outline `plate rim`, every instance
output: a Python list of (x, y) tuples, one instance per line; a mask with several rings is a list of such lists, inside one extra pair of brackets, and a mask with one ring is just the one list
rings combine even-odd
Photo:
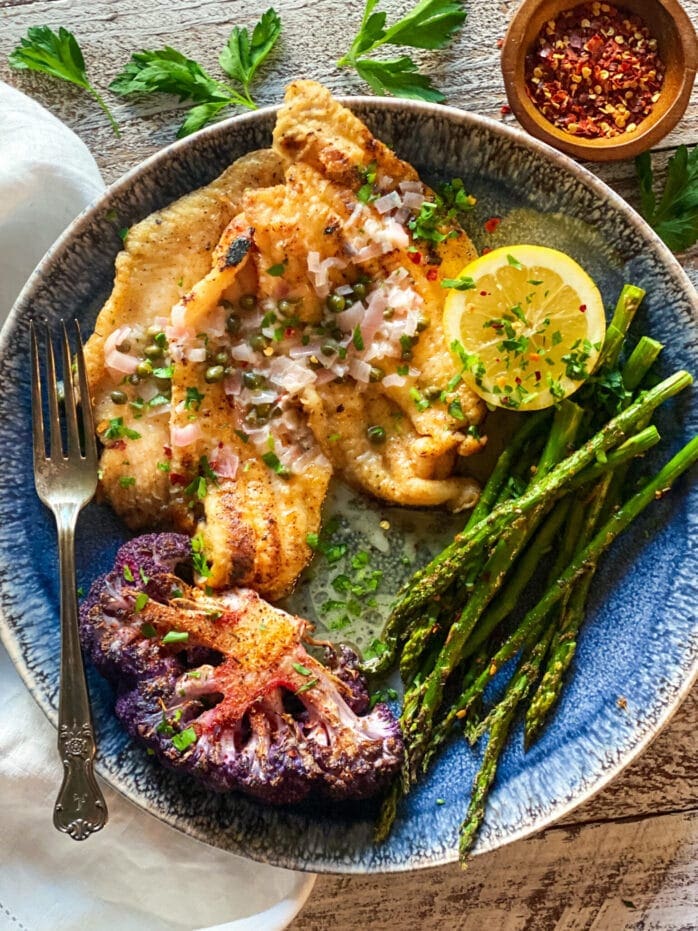
[[(545, 161), (565, 170), (621, 215), (659, 254), (659, 258), (689, 299), (695, 321), (698, 325), (698, 293), (681, 265), (665, 244), (633, 207), (588, 168), (544, 142), (529, 135), (521, 128), (500, 123), (495, 119), (452, 106), (368, 95), (344, 95), (334, 98), (347, 107), (369, 107), (392, 112), (411, 110), (418, 114), (443, 116), (449, 123), (476, 127), (530, 151)], [(235, 116), (211, 125), (192, 135), (168, 144), (134, 166), (114, 181), (82, 210), (46, 251), (17, 297), (0, 332), (0, 359), (4, 356), (11, 333), (28, 313), (31, 295), (55, 259), (81, 230), (88, 226), (114, 195), (127, 192), (143, 171), (169, 161), (173, 154), (195, 147), (206, 140), (273, 117), (279, 110), (279, 104)], [(697, 649), (687, 675), (669, 702), (662, 706), (655, 723), (642, 735), (636, 744), (584, 791), (554, 805), (549, 813), (507, 834), (484, 842), (470, 856), (479, 856), (548, 829), (602, 790), (641, 755), (668, 724), (698, 679), (698, 653)], [(294, 862), (271, 861), (264, 853), (232, 851), (250, 859), (300, 871), (362, 875), (396, 873), (448, 865), (458, 861), (458, 850), (454, 847), (434, 858), (421, 858), (409, 865), (382, 861), (370, 868), (360, 863)], [(0, 604), (0, 638), (27, 689), (53, 726), (57, 727), (57, 713), (46, 700), (28, 666)], [(198, 841), (217, 846), (199, 832), (176, 819), (165, 817), (102, 772), (98, 761), (95, 770), (109, 786), (141, 810)]]

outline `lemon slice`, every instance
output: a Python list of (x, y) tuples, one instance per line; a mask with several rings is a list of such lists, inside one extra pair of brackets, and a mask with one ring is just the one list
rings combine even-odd
[(600, 291), (585, 271), (569, 256), (557, 250), (533, 245), (516, 245), (496, 249), (470, 263), (452, 283), (444, 307), (444, 328), (448, 344), (462, 361), (464, 381), (489, 404), (511, 409), (538, 410), (552, 405), (577, 390), (595, 367), (605, 335), (605, 314)]

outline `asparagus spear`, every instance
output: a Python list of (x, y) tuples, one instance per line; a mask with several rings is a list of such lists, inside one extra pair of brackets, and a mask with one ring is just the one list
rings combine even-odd
[(468, 561), (485, 545), (498, 536), (514, 517), (527, 513), (543, 502), (551, 503), (565, 492), (574, 478), (599, 455), (624, 439), (662, 403), (692, 383), (692, 377), (688, 372), (680, 371), (661, 382), (610, 421), (580, 448), (557, 466), (519, 498), (501, 505), (468, 531), (457, 535), (453, 542), (423, 569), (419, 571), (399, 593), (389, 621), (391, 630), (399, 629), (406, 618), (414, 614), (432, 597), (445, 589)]
[[(596, 567), (595, 565), (575, 586), (561, 615), (560, 622), (552, 641), (550, 656), (544, 674), (527, 710), (524, 740), (526, 748), (530, 747), (559, 699), (564, 683), (564, 678), (576, 651), (578, 633), (584, 618), (587, 598)], [(586, 525), (580, 536), (581, 545), (585, 544), (592, 535), (596, 522), (604, 515), (608, 515), (617, 501), (628, 469), (622, 468), (616, 473), (607, 473), (599, 484), (593, 506), (588, 516)], [(633, 390), (638, 387), (655, 361), (662, 348), (661, 343), (644, 336), (638, 343), (624, 367), (622, 375), (626, 389)]]
[(698, 437), (695, 437), (670, 460), (659, 473), (621, 507), (600, 529), (537, 603), (526, 615), (518, 627), (497, 651), (489, 664), (469, 689), (463, 693), (442, 720), (434, 736), (438, 737), (449, 731), (455, 720), (466, 713), (473, 700), (481, 694), (499, 669), (523, 647), (534, 642), (543, 629), (548, 613), (572, 588), (575, 584), (597, 561), (600, 556), (627, 527), (655, 498), (664, 494), (679, 477), (698, 460)]

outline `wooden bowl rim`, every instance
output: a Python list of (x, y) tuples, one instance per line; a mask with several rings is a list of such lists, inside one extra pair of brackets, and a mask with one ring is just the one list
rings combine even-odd
[[(656, 118), (651, 115), (632, 134), (603, 139), (584, 140), (573, 136), (556, 127), (545, 118), (528, 97), (525, 90), (523, 64), (527, 50), (524, 39), (530, 19), (547, 0), (523, 0), (512, 17), (501, 49), (501, 65), (508, 101), (515, 116), (527, 131), (556, 148), (574, 156), (596, 161), (607, 161), (631, 158), (651, 148), (674, 128), (684, 114), (689, 101), (698, 67), (698, 37), (689, 16), (677, 0), (649, 0), (664, 9), (673, 23), (679, 47), (678, 55), (683, 58), (684, 66), (681, 81), (670, 103)], [(586, 0), (571, 0), (560, 4), (560, 11), (580, 5)], [(622, 0), (616, 0), (618, 6), (623, 7)]]

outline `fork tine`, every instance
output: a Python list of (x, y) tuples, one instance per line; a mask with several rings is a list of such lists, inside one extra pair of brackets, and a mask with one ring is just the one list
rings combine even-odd
[(74, 320), (77, 337), (76, 354), (79, 384), (79, 389), (84, 433), (85, 453), (85, 458), (96, 465), (97, 458), (96, 439), (92, 406), (84, 359), (84, 349), (78, 321)]
[(47, 389), (49, 406), (50, 448), (50, 458), (57, 459), (63, 457), (62, 449), (57, 385), (54, 353), (50, 330), (47, 322), (45, 329), (47, 349)]
[(73, 379), (71, 352), (65, 322), (61, 320), (62, 334), (62, 346), (64, 393), (67, 424), (67, 456), (81, 454)]
[(44, 463), (46, 456), (41, 391), (41, 379), (38, 348), (35, 326), (32, 319), (30, 325), (32, 368), (32, 410), (34, 467), (35, 471)]

